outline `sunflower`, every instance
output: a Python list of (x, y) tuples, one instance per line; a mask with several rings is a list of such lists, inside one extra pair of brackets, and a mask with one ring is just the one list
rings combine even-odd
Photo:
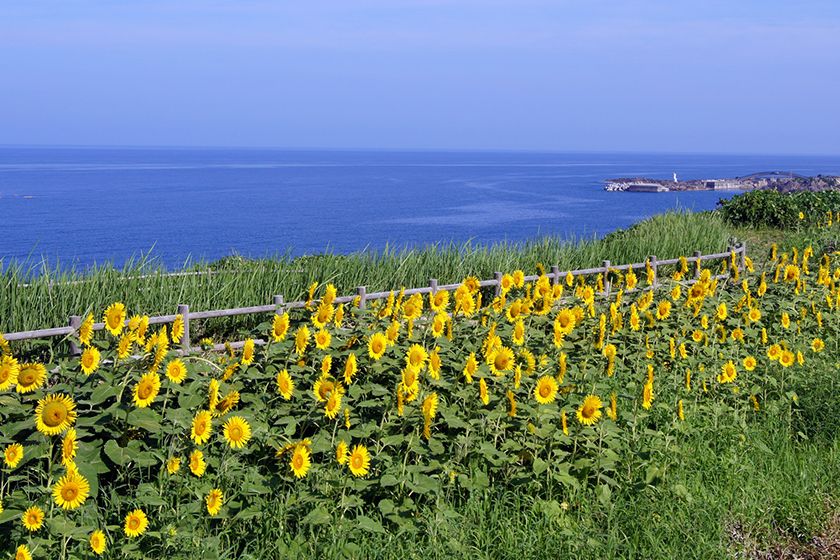
[(444, 312), (448, 306), (449, 302), (450, 295), (448, 291), (444, 290), (441, 290), (429, 295), (429, 302), (430, 308), (434, 311), (438, 313)]
[(13, 560), (33, 560), (29, 549), (27, 545), (19, 545), (16, 550)]
[(795, 361), (796, 357), (794, 353), (788, 350), (783, 350), (779, 359), (779, 363), (784, 367), (788, 367), (792, 366)]
[(330, 419), (334, 419), (339, 413), (341, 407), (342, 393), (338, 391), (332, 391), (327, 401), (325, 407), (325, 416)]
[(749, 309), (748, 316), (749, 322), (758, 322), (761, 318), (762, 314), (759, 308), (754, 307)]
[(321, 329), (332, 320), (334, 313), (334, 308), (330, 302), (322, 301), (316, 311), (312, 316), (312, 322), (315, 327)]
[(211, 379), (208, 388), (208, 407), (211, 411), (217, 406), (219, 399), (219, 382), (215, 379)]
[(751, 356), (747, 356), (743, 361), (743, 364), (746, 371), (753, 371), (757, 365), (757, 361), (755, 357)]
[(610, 404), (607, 410), (607, 416), (613, 421), (617, 420), (617, 396), (615, 392), (610, 395)]
[(195, 476), (200, 477), (203, 475), (206, 469), (206, 464), (203, 453), (201, 450), (196, 449), (191, 452), (189, 460), (189, 466), (191, 471)]
[(250, 365), (254, 361), (255, 347), (255, 341), (251, 338), (247, 338), (244, 343), (242, 349), (242, 353), (240, 363), (244, 366)]
[(288, 332), (290, 321), (289, 315), (286, 313), (281, 314), (275, 314), (272, 325), (271, 335), (274, 342), (280, 342), (286, 338)]
[(303, 444), (298, 444), (294, 446), (294, 450), (290, 462), (290, 467), (295, 477), (299, 479), (305, 477), (311, 466), (310, 452), (307, 446)]
[(683, 401), (684, 400), (680, 399), (678, 401), (678, 409), (677, 414), (680, 421), (684, 421), (685, 419)]
[(428, 371), (431, 378), (436, 380), (440, 379), (441, 366), (442, 364), (439, 352), (440, 348), (436, 347), (429, 355), (428, 362)]
[(348, 357), (343, 370), (344, 380), (345, 384), (350, 385), (352, 381), (358, 370), (357, 358), (355, 353), (351, 353)]
[(42, 386), (46, 379), (46, 369), (44, 365), (39, 363), (23, 363), (20, 364), (16, 382), (17, 386), (16, 388), (17, 392), (22, 394), (31, 392), (36, 390)]
[(823, 340), (819, 338), (816, 338), (812, 340), (811, 347), (812, 351), (818, 353), (823, 351), (825, 347), (825, 344)]
[(657, 320), (663, 320), (667, 318), (670, 314), (671, 310), (671, 302), (666, 300), (665, 301), (661, 301), (657, 307), (656, 316)]
[(229, 393), (219, 401), (213, 411), (213, 415), (218, 416), (223, 416), (232, 410), (240, 401), (240, 393), (234, 390)]
[(722, 321), (726, 319), (728, 315), (727, 307), (725, 302), (721, 302), (718, 306), (716, 312), (716, 318), (718, 321)]
[[(182, 314), (177, 314), (172, 324), (171, 331), (171, 338), (173, 343), (179, 343), (185, 332), (184, 318)], [(129, 329), (131, 326), (129, 323)]]
[(57, 506), (61, 507), (66, 510), (71, 510), (76, 509), (84, 503), (90, 492), (90, 485), (86, 478), (75, 470), (71, 470), (61, 478), (53, 487), (53, 498)]
[(320, 402), (326, 402), (329, 398), (333, 391), (338, 391), (343, 392), (343, 388), (341, 388), (340, 384), (331, 379), (328, 375), (323, 375), (316, 381), (313, 387), (313, 393), (316, 399)]
[(438, 405), (438, 396), (435, 391), (427, 396), (424, 400), (422, 404), (422, 412), (423, 416), (430, 419), (434, 419), (437, 413)]
[(325, 329), (321, 329), (315, 333), (315, 343), (317, 348), (323, 350), (328, 349), (331, 343), (332, 338), (330, 332)]
[(367, 449), (364, 445), (356, 445), (353, 449), (349, 457), (347, 462), (349, 470), (354, 476), (359, 477), (365, 476), (369, 473), (370, 459), (370, 455)]
[(232, 448), (237, 449), (243, 448), (251, 438), (251, 428), (248, 422), (242, 416), (235, 416), (230, 418), (225, 422), (223, 432), (224, 438)]
[(95, 371), (99, 366), (101, 354), (97, 348), (91, 346), (85, 349), (82, 354), (80, 360), (81, 370), (87, 375), (89, 375)]
[(784, 272), (783, 278), (785, 282), (795, 282), (799, 279), (800, 275), (800, 270), (798, 266), (790, 264), (785, 267)]
[(488, 357), (488, 363), (493, 374), (499, 376), (512, 369), (514, 362), (514, 355), (512, 350), (503, 346), (491, 353)]
[(89, 346), (92, 340), (94, 329), (94, 320), (93, 315), (89, 313), (82, 322), (79, 328), (78, 335), (81, 343), (86, 346)]
[(158, 394), (161, 384), (160, 376), (155, 372), (150, 372), (143, 375), (134, 388), (133, 395), (133, 401), (138, 408), (144, 408), (150, 406)]
[(320, 368), (322, 376), (328, 376), (332, 368), (332, 356), (328, 354), (322, 358), (321, 364), (321, 368)]
[(15, 443), (7, 446), (4, 451), (4, 461), (7, 467), (14, 470), (24, 456), (24, 447), (19, 443)]
[(409, 349), (406, 356), (406, 363), (408, 368), (415, 372), (420, 372), (423, 368), (428, 357), (427, 351), (419, 344), (413, 344)]
[(135, 509), (126, 515), (124, 525), (124, 531), (127, 536), (132, 538), (142, 535), (146, 530), (148, 526), (148, 520), (146, 514), (140, 509)]
[(478, 364), (475, 353), (473, 351), (468, 357), (464, 366), (463, 373), (465, 380), (468, 384), (472, 383), (472, 378), (476, 373), (478, 369)]
[(339, 464), (343, 465), (347, 463), (349, 457), (349, 453), (348, 444), (344, 440), (340, 440), (336, 447), (336, 459)]
[(176, 474), (180, 471), (181, 463), (181, 457), (171, 457), (167, 460), (166, 464), (167, 474), (172, 475)]
[(791, 323), (789, 314), (787, 312), (783, 312), (781, 316), (781, 318), (780, 322), (782, 327), (786, 329), (788, 329), (789, 328)]
[(204, 409), (196, 414), (193, 420), (191, 428), (191, 439), (197, 444), (203, 444), (208, 441), (212, 430), (212, 414)]
[(603, 405), (601, 400), (598, 396), (590, 395), (586, 396), (583, 402), (577, 410), (577, 420), (583, 425), (593, 425), (601, 418), (602, 414), (601, 409)]
[(768, 348), (767, 353), (768, 358), (773, 361), (777, 360), (781, 357), (782, 353), (782, 347), (778, 344), (773, 344)]
[(432, 335), (436, 338), (440, 338), (445, 334), (445, 330), (447, 323), (448, 319), (448, 315), (444, 313), (437, 313), (434, 317), (432, 323), (431, 329)]
[(645, 384), (643, 388), (643, 400), (642, 407), (647, 410), (651, 409), (653, 399), (654, 399), (653, 385), (652, 381), (648, 380)]
[(92, 551), (97, 555), (101, 555), (105, 552), (107, 543), (105, 535), (102, 530), (95, 530), (90, 534), (89, 541), (90, 546)]
[(105, 328), (115, 337), (119, 335), (123, 329), (126, 318), (126, 309), (124, 304), (120, 302), (116, 302), (112, 304), (105, 310), (104, 317)]
[(8, 389), (13, 385), (17, 383), (18, 376), (20, 371), (20, 366), (17, 360), (11, 356), (3, 355), (0, 359), (0, 392)]
[(76, 456), (76, 452), (78, 448), (76, 429), (70, 427), (65, 434), (62, 443), (62, 457), (61, 461), (63, 465), (68, 466), (73, 463)]
[(481, 401), (485, 406), (489, 404), (489, 396), (487, 387), (485, 379), (481, 378), (479, 382), (479, 397)]
[(401, 322), (395, 320), (390, 323), (388, 328), (386, 329), (385, 336), (387, 340), (387, 345), (390, 346), (394, 345), (398, 341), (401, 326)]
[(76, 404), (70, 396), (62, 394), (52, 394), (40, 399), (36, 408), (36, 427), (38, 431), (48, 436), (57, 435), (62, 433), (72, 426), (76, 418)]
[(224, 502), (224, 496), (222, 490), (218, 489), (212, 489), (206, 497), (205, 500), (207, 512), (213, 517), (218, 514)]
[(125, 359), (130, 355), (133, 342), (133, 335), (130, 333), (125, 333), (120, 337), (117, 348), (117, 359)]
[(368, 347), (369, 356), (375, 360), (379, 360), (383, 355), (388, 345), (388, 340), (386, 336), (380, 332), (376, 332), (369, 338)]
[(42, 527), (45, 514), (43, 510), (38, 505), (32, 505), (22, 514), (21, 518), (23, 526), (30, 532), (34, 532), (38, 530)]
[(541, 404), (549, 404), (555, 401), (558, 389), (557, 381), (553, 376), (546, 375), (539, 378), (534, 388), (534, 398)]
[(555, 330), (559, 331), (562, 335), (567, 335), (571, 333), (575, 326), (577, 321), (574, 313), (571, 309), (564, 308), (559, 311), (555, 319), (554, 324)]
[(290, 375), (286, 369), (282, 369), (276, 376), (276, 383), (278, 392), (282, 395), (285, 400), (291, 400), (295, 386), (293, 381)]
[(170, 381), (176, 384), (181, 384), (186, 379), (187, 373), (187, 369), (183, 361), (179, 359), (174, 359), (167, 364), (165, 374)]
[(717, 377), (718, 383), (729, 383), (733, 382), (737, 377), (737, 368), (731, 360), (722, 366), (721, 373)]
[(296, 330), (295, 335), (295, 350), (298, 355), (303, 355), (309, 343), (310, 332), (307, 326), (303, 325)]

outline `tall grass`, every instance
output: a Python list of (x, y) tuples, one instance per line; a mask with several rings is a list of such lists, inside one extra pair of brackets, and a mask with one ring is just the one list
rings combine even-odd
[[(199, 273), (174, 276), (154, 259), (138, 259), (120, 269), (106, 265), (83, 271), (69, 271), (30, 262), (0, 263), (0, 333), (66, 325), (70, 315), (82, 315), (89, 311), (100, 313), (112, 301), (123, 301), (131, 311), (153, 314), (173, 313), (179, 303), (190, 305), (192, 311), (271, 303), (273, 295), (281, 294), (289, 301), (303, 297), (309, 284), (315, 281), (334, 283), (341, 294), (350, 293), (356, 286), (365, 285), (369, 292), (427, 285), (431, 277), (443, 283), (457, 282), (469, 274), (488, 279), (496, 271), (524, 270), (534, 272), (539, 262), (547, 267), (557, 264), (563, 270), (596, 266), (606, 259), (614, 263), (639, 262), (652, 253), (661, 258), (671, 258), (698, 250), (711, 253), (726, 248), (729, 230), (715, 213), (670, 212), (641, 222), (626, 230), (615, 232), (602, 239), (580, 239), (564, 240), (549, 237), (523, 242), (505, 242), (487, 246), (472, 244), (439, 244), (420, 249), (386, 249), (380, 252), (361, 252), (348, 255), (326, 254), (293, 258), (282, 256), (273, 259), (249, 260), (232, 257), (213, 263), (199, 263), (177, 272)], [(193, 334), (251, 328), (261, 320), (255, 316), (196, 325)]]

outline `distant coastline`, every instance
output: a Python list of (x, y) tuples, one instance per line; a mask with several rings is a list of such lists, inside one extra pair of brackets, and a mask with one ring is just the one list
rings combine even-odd
[(769, 172), (761, 172), (741, 177), (727, 178), (678, 180), (675, 172), (672, 180), (641, 177), (606, 179), (604, 190), (615, 192), (652, 192), (740, 190), (744, 191), (762, 189), (771, 189), (783, 192), (835, 190), (840, 189), (840, 176), (826, 176), (820, 175), (808, 177), (789, 172), (773, 171)]

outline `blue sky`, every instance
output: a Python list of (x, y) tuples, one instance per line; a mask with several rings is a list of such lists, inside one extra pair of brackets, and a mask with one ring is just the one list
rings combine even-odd
[(840, 144), (840, 1), (716, 0), (310, 0), (304, 1), (198, 0), (4, 0), (0, 5), (0, 144), (255, 146), (420, 149), (480, 149), (838, 154)]

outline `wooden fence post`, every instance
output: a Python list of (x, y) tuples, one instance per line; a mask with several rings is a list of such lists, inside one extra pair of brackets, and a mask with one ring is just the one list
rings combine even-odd
[(431, 295), (434, 295), (438, 290), (438, 280), (435, 278), (430, 278), (429, 282), (431, 293)]
[(701, 251), (694, 251), (693, 255), (696, 259), (695, 264), (694, 278), (699, 280), (702, 264), (701, 258), (702, 256)]
[(357, 295), (359, 298), (359, 309), (366, 309), (366, 286), (358, 286), (357, 289)]
[(501, 294), (502, 285), (501, 287), (502, 272), (494, 272), (494, 279), (496, 283), (495, 285), (494, 296), (498, 298)]
[[(78, 335), (78, 332), (82, 322), (81, 316), (75, 315), (70, 316), (68, 325), (74, 329), (74, 334)], [(81, 354), (81, 349), (75, 342), (71, 340), (70, 343), (70, 349), (71, 355), (77, 355)]]
[(273, 298), (273, 302), (276, 308), (275, 313), (277, 315), (282, 315), (284, 311), (283, 309), (284, 299), (284, 295), (275, 295)]
[(743, 240), (740, 245), (740, 266), (742, 271), (746, 271), (746, 245)]
[(560, 274), (559, 265), (555, 265), (551, 267), (552, 283), (554, 285), (556, 285), (560, 283), (560, 277), (559, 279)]
[(184, 353), (186, 354), (190, 352), (190, 331), (189, 310), (189, 306), (184, 304), (179, 304), (177, 307), (177, 313), (183, 316), (184, 333), (181, 339), (181, 347)]

